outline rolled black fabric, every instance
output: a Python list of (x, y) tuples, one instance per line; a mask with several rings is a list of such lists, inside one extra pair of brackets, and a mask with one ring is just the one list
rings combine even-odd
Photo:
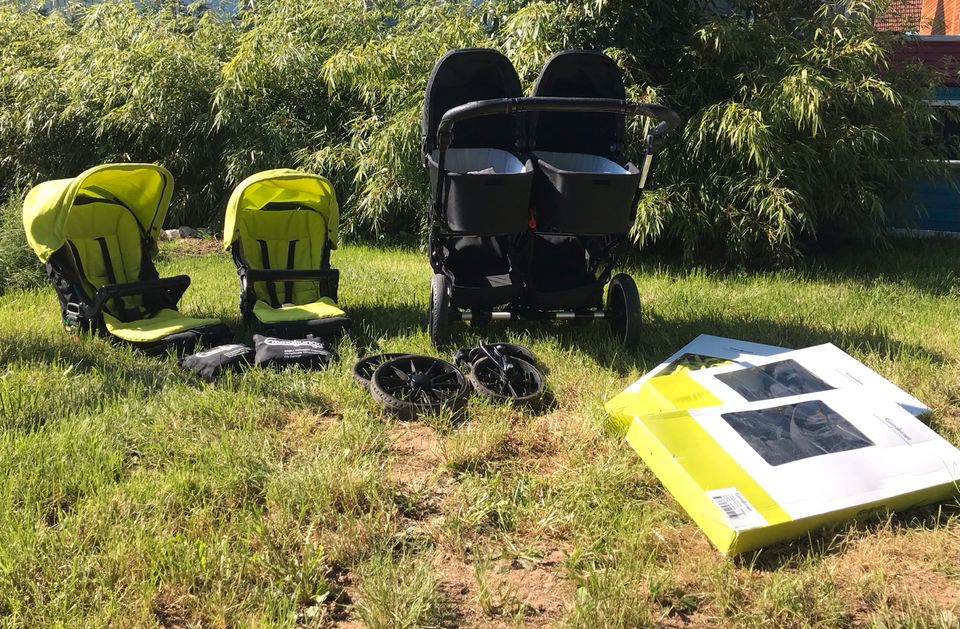
[(246, 345), (236, 344), (227, 344), (184, 357), (179, 363), (182, 367), (195, 373), (206, 380), (212, 380), (228, 369), (239, 369), (250, 365), (254, 357), (254, 350)]
[(281, 367), (289, 365), (296, 365), (312, 369), (322, 369), (328, 366), (334, 356), (332, 348), (326, 343), (318, 340), (308, 339), (284, 339), (254, 335), (256, 351), (255, 356), (255, 363), (259, 366), (272, 366)]

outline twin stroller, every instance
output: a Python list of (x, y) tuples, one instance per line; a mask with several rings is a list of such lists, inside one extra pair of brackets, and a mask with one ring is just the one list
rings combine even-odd
[[(63, 322), (69, 328), (103, 334), (114, 341), (132, 345), (148, 353), (191, 352), (196, 347), (218, 345), (233, 336), (220, 320), (185, 317), (177, 307), (191, 280), (186, 274), (161, 279), (154, 264), (159, 233), (171, 199), (174, 178), (165, 168), (150, 164), (108, 164), (89, 169), (75, 178), (49, 181), (34, 187), (25, 198), (23, 219), (28, 243), (43, 263), (58, 296)], [(337, 336), (350, 322), (336, 304), (339, 275), (330, 265), (330, 253), (337, 245), (339, 211), (333, 188), (323, 176), (282, 169), (258, 173), (243, 181), (233, 192), (226, 211), (224, 245), (232, 254), (241, 280), (240, 307), (244, 321), (265, 335), (289, 338)]]
[[(428, 82), (423, 113), (423, 160), (430, 173), (432, 193), (429, 257), (435, 273), (431, 285), (429, 331), (436, 345), (447, 343), (450, 321), (469, 321), (475, 325), (498, 319), (607, 319), (620, 340), (629, 345), (638, 339), (641, 315), (638, 289), (629, 274), (612, 275), (616, 249), (632, 227), (637, 196), (645, 185), (657, 139), (680, 120), (673, 111), (658, 105), (627, 102), (621, 73), (613, 60), (599, 52), (567, 51), (556, 54), (545, 65), (530, 97), (522, 97), (520, 79), (507, 57), (490, 49), (461, 49), (448, 52), (437, 62)], [(625, 116), (639, 114), (661, 121), (649, 130), (642, 170), (624, 159)], [(609, 283), (605, 304), (602, 290)]]

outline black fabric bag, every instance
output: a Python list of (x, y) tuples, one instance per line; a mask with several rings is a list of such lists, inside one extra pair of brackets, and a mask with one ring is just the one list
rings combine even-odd
[(309, 339), (284, 339), (253, 335), (256, 349), (255, 358), (256, 365), (282, 367), (290, 365), (297, 365), (310, 369), (322, 369), (327, 367), (334, 357), (334, 353), (329, 344), (319, 340)]
[(208, 350), (187, 356), (180, 361), (180, 365), (207, 380), (213, 380), (227, 369), (239, 369), (250, 365), (254, 357), (254, 350), (246, 345), (236, 344), (220, 345)]

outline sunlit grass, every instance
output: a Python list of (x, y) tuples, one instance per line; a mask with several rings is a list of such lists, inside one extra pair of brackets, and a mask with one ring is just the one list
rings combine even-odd
[[(431, 346), (424, 323), (430, 271), (422, 251), (349, 245), (333, 255), (342, 272), (341, 303), (354, 318), (354, 333), (339, 345), (340, 361), (324, 372), (250, 370), (208, 386), (192, 380), (170, 359), (147, 358), (96, 338), (73, 338), (61, 330), (53, 289), (8, 292), (0, 302), (0, 624), (8, 626), (321, 626), (352, 620), (375, 626), (478, 625), (492, 622), (624, 627), (665, 623), (739, 626), (948, 625), (960, 591), (958, 524), (951, 505), (839, 529), (737, 560), (721, 559), (607, 421), (601, 403), (700, 332), (796, 347), (832, 341), (932, 406), (931, 425), (954, 443), (960, 442), (959, 242), (899, 243), (893, 251), (823, 258), (800, 270), (764, 273), (687, 269), (649, 256), (631, 263), (645, 306), (646, 339), (634, 352), (618, 347), (602, 323), (580, 328), (549, 324), (455, 328), (460, 346), (482, 339), (519, 342), (532, 348), (545, 367), (553, 405), (540, 414), (471, 400), (465, 419), (439, 418), (404, 424), (382, 414), (348, 374), (353, 361), (368, 351), (405, 351), (446, 355)], [(165, 245), (161, 273), (188, 273), (194, 281), (181, 306), (188, 314), (221, 317), (247, 340), (238, 318), (236, 273), (227, 254), (185, 255), (178, 245)]]

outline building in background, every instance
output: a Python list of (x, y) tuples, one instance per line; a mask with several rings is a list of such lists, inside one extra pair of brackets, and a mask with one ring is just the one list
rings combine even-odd
[[(948, 158), (951, 171), (960, 176), (960, 0), (893, 0), (888, 13), (876, 20), (875, 25), (881, 30), (908, 34), (908, 43), (899, 50), (894, 60), (895, 63), (919, 62), (936, 70), (940, 74), (941, 85), (932, 101), (937, 113), (937, 130), (948, 149)], [(920, 215), (902, 226), (926, 232), (960, 234), (960, 190), (957, 186), (958, 177), (944, 180), (918, 181), (913, 188), (924, 209)]]

